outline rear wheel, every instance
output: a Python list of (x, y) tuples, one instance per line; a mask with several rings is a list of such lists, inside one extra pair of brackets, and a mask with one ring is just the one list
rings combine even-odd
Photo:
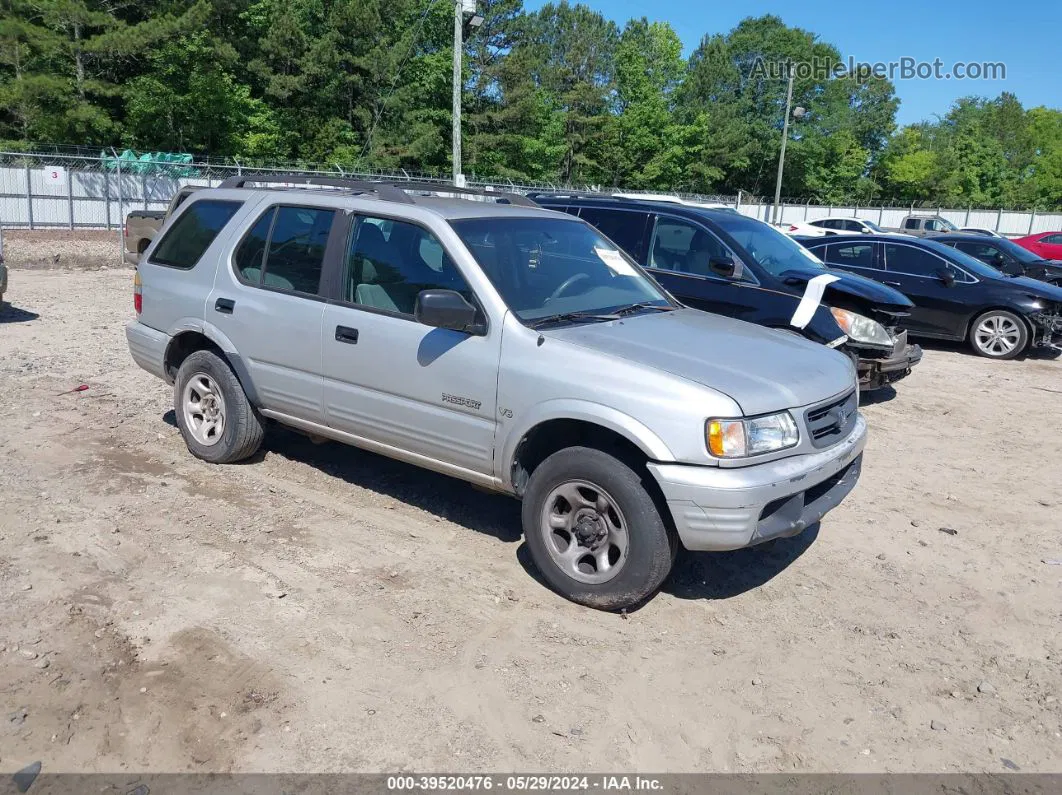
[(980, 355), (988, 358), (1004, 360), (1012, 359), (1020, 354), (1027, 348), (1029, 341), (1029, 330), (1022, 319), (1009, 311), (1001, 310), (991, 310), (978, 317), (970, 326), (969, 341), (974, 351)]
[(197, 457), (212, 463), (232, 463), (253, 455), (260, 447), (264, 434), (261, 418), (248, 400), (240, 383), (227, 363), (213, 352), (200, 350), (189, 355), (179, 368), (174, 387), (175, 410), (178, 426), (190, 452)]
[(594, 448), (574, 447), (552, 454), (533, 471), (523, 498), (522, 515), (523, 531), (534, 563), (552, 589), (572, 601), (599, 609), (614, 610), (640, 605), (656, 591), (670, 572), (677, 546), (642, 478), (629, 464)]

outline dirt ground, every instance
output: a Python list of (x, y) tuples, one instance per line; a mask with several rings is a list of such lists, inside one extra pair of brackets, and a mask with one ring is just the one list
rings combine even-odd
[(896, 392), (863, 408), (872, 429), (861, 484), (843, 505), (803, 536), (735, 554), (683, 554), (662, 593), (628, 618), (577, 607), (552, 594), (529, 572), (516, 502), (378, 456), (280, 431), (268, 436), (264, 455), (244, 465), (215, 467), (189, 456), (174, 425), (169, 388), (137, 369), (127, 353), (122, 326), (132, 315), (131, 270), (83, 262), (48, 264), (48, 252), (18, 255), (9, 232), (10, 288), (0, 322), (0, 770), (11, 772), (40, 759), (45, 772), (129, 771), (847, 771), (1062, 771), (1062, 521), (1060, 515), (1062, 363), (1043, 356), (1003, 364), (975, 358), (956, 347), (935, 347)]

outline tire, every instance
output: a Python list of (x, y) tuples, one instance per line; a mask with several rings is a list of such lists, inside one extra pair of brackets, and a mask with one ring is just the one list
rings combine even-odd
[(572, 602), (603, 610), (617, 610), (638, 606), (654, 594), (669, 574), (679, 545), (642, 480), (650, 476), (636, 472), (628, 464), (598, 449), (574, 446), (551, 455), (534, 470), (523, 495), (522, 514), (523, 529), (533, 563), (551, 588)]
[(989, 310), (976, 318), (971, 324), (968, 336), (968, 340), (975, 353), (986, 358), (1001, 360), (1012, 359), (1024, 352), (1029, 344), (1030, 333), (1025, 321), (1014, 313), (1004, 310)]
[(232, 463), (248, 458), (258, 450), (264, 437), (264, 430), (261, 418), (255, 408), (249, 402), (241, 385), (227, 362), (211, 351), (200, 350), (189, 355), (180, 366), (174, 385), (174, 406), (178, 427), (190, 452), (198, 458), (216, 464)]

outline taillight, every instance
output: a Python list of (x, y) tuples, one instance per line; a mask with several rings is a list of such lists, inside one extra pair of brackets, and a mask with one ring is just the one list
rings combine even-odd
[(135, 311), (138, 315), (142, 313), (142, 283), (139, 271), (136, 271), (134, 277), (134, 307)]
[(797, 231), (798, 229), (798, 227), (794, 225), (790, 225), (788, 232), (789, 231)]

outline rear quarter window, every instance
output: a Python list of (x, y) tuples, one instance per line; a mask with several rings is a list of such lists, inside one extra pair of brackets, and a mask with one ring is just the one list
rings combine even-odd
[(205, 199), (191, 203), (167, 231), (150, 257), (150, 263), (186, 270), (193, 268), (220, 232), (241, 206), (241, 202)]

